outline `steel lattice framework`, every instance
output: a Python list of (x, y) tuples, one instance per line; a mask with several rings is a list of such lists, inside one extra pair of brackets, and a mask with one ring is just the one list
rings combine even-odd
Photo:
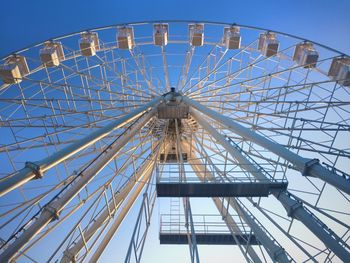
[[(200, 244), (231, 244), (233, 253), (240, 253), (242, 262), (344, 262), (350, 258), (350, 183), (349, 168), (350, 146), (350, 60), (347, 55), (312, 41), (283, 33), (250, 26), (212, 22), (174, 21), (151, 21), (109, 26), (83, 31), (60, 37), (26, 48), (2, 59), (0, 95), (0, 151), (1, 171), (0, 188), (1, 204), (0, 226), (1, 240), (0, 261), (37, 262), (96, 262), (112, 239), (126, 227), (125, 220), (132, 225), (125, 240), (130, 244), (122, 257), (125, 262), (140, 262), (150, 224), (154, 224), (155, 202), (162, 202), (159, 240), (163, 244), (188, 244), (191, 262), (200, 262)], [(195, 201), (202, 197), (201, 201), (210, 207)]]

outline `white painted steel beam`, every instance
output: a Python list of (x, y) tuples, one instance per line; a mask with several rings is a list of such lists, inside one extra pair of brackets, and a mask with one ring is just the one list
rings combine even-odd
[[(120, 213), (107, 232), (103, 237), (102, 241), (99, 244), (97, 248), (94, 252), (92, 256), (88, 262), (93, 263), (97, 262), (100, 257), (110, 241), (118, 229), (123, 220), (130, 210), (135, 201), (138, 197), (140, 195), (141, 191), (147, 183), (138, 183), (135, 190), (133, 191), (126, 204), (122, 209)], [(154, 170), (155, 164), (155, 159), (151, 164), (151, 169), (148, 169), (144, 177), (143, 178), (143, 182), (149, 182), (150, 178), (152, 175)]]
[(0, 182), (0, 197), (33, 179), (42, 178), (44, 173), (51, 168), (92, 144), (103, 138), (113, 131), (129, 123), (139, 117), (149, 109), (149, 108), (154, 107), (160, 103), (163, 97), (157, 97), (143, 106), (138, 108), (130, 113), (113, 121), (104, 127), (91, 133), (85, 137), (47, 157), (38, 161), (32, 162), (27, 162), (25, 167), (14, 174), (8, 177)]
[[(110, 218), (110, 214), (114, 215), (132, 190), (135, 185), (138, 181), (146, 181), (149, 177), (152, 170), (152, 163), (151, 159), (147, 159), (145, 163), (139, 168), (133, 176), (131, 176), (127, 183), (123, 187), (122, 189), (114, 193), (114, 198), (111, 198), (108, 204), (108, 207), (105, 207), (103, 211), (95, 218), (93, 223), (89, 226), (87, 230), (82, 233), (83, 237), (79, 238), (72, 246), (64, 251), (61, 263), (65, 263), (74, 262), (79, 251), (85, 247), (84, 242), (88, 242), (92, 236), (96, 233), (99, 228), (106, 223), (106, 221)], [(116, 221), (122, 222), (122, 221), (126, 214), (119, 213), (117, 217)], [(137, 193), (134, 195), (138, 196), (143, 187), (138, 187), (134, 188)], [(140, 182), (139, 185), (143, 185)]]
[(302, 157), (280, 145), (279, 144), (268, 139), (241, 125), (230, 118), (219, 113), (185, 96), (182, 96), (183, 102), (217, 121), (235, 133), (250, 141), (251, 141), (267, 149), (288, 161), (294, 165), (294, 167), (305, 175), (317, 177), (332, 185), (350, 195), (350, 182), (344, 178), (330, 171), (318, 163), (318, 160), (314, 159), (310, 159)]
[(58, 218), (59, 214), (70, 201), (112, 160), (117, 157), (118, 154), (121, 149), (133, 136), (137, 134), (144, 125), (155, 115), (156, 109), (154, 108), (148, 112), (136, 123), (119, 138), (112, 147), (105, 152), (105, 154), (95, 161), (93, 165), (83, 172), (82, 176), (70, 187), (69, 187), (58, 197), (45, 206), (41, 213), (38, 217), (19, 237), (12, 242), (0, 256), (0, 262), (6, 262), (11, 260), (20, 249), (21, 249), (34, 237), (47, 225), (53, 220)]

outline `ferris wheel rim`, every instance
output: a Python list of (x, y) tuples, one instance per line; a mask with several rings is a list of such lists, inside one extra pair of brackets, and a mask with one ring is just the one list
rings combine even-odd
[(45, 42), (50, 41), (61, 40), (69, 37), (77, 35), (83, 32), (97, 32), (103, 30), (115, 28), (119, 26), (135, 26), (147, 24), (160, 23), (201, 23), (213, 25), (226, 26), (238, 26), (242, 28), (276, 33), (281, 35), (299, 40), (305, 42), (309, 42), (315, 44), (315, 45), (336, 53), (340, 56), (350, 57), (350, 54), (345, 53), (329, 46), (315, 41), (292, 34), (263, 27), (242, 24), (234, 22), (233, 23), (217, 21), (207, 20), (146, 20), (140, 21), (119, 23), (96, 27), (81, 29), (81, 30), (63, 34), (42, 40), (29, 45), (25, 47), (11, 52), (4, 56), (0, 57), (0, 60), (5, 60), (9, 57), (16, 54), (20, 54), (32, 48), (42, 46)]

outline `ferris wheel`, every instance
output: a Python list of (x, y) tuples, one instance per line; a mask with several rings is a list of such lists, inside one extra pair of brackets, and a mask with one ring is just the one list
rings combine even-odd
[(149, 227), (156, 224), (159, 231), (156, 246), (183, 246), (189, 249), (188, 259), (192, 262), (205, 261), (201, 256), (201, 245), (217, 245), (230, 246), (240, 262), (346, 262), (350, 257), (350, 135), (350, 59), (348, 55), (318, 43), (280, 32), (237, 24), (191, 21), (151, 21), (108, 26), (57, 37), (21, 50), (2, 59), (0, 69), (0, 155), (1, 171), (0, 188), (1, 262), (96, 262), (114, 241), (125, 249), (112, 257), (125, 262), (140, 262), (149, 238)]

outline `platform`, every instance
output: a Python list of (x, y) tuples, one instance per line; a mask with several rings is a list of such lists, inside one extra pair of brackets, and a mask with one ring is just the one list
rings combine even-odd
[[(236, 241), (237, 240), (239, 244), (244, 245), (248, 244), (255, 245), (260, 245), (254, 234), (246, 223), (240, 221), (240, 218), (238, 214), (230, 214), (236, 223), (235, 225), (231, 225), (232, 230), (239, 228), (240, 233), (232, 234), (229, 229), (227, 224), (220, 215), (206, 214), (193, 214), (193, 226), (195, 230), (197, 244), (202, 245), (238, 245)], [(160, 244), (188, 244), (188, 239), (186, 226), (186, 222), (184, 214), (177, 215), (179, 220), (174, 220), (174, 215), (168, 214), (161, 214), (159, 237)]]
[[(213, 233), (208, 234), (196, 234), (196, 241), (198, 245), (237, 245), (233, 235), (220, 233), (217, 234)], [(188, 239), (186, 233), (173, 234), (165, 233), (161, 233), (159, 236), (160, 244), (172, 244), (176, 245), (183, 244), (188, 244)], [(246, 245), (248, 240), (250, 245), (260, 245), (259, 241), (256, 239), (255, 235), (249, 235), (243, 234), (245, 235), (235, 235), (235, 236), (241, 245)]]
[(161, 182), (157, 182), (156, 188), (158, 197), (261, 197), (268, 196), (272, 190), (283, 190), (287, 188), (288, 183), (285, 181), (269, 181), (259, 182), (261, 181), (254, 182), (250, 181), (240, 182)]

